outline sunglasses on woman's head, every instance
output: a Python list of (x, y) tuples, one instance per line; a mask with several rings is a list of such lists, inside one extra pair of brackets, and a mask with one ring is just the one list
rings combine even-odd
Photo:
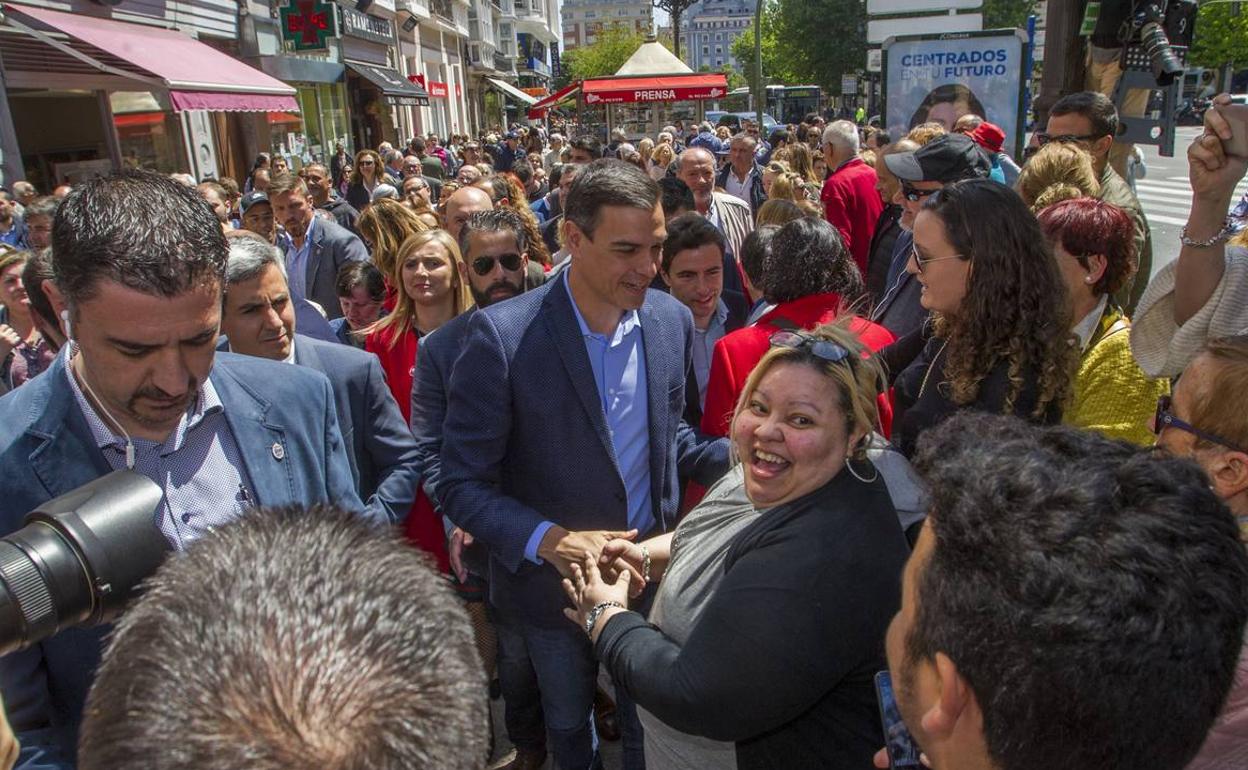
[(778, 331), (771, 335), (769, 344), (773, 347), (778, 347), (801, 350), (830, 363), (836, 363), (848, 358), (852, 361), (852, 353), (844, 347), (834, 342), (817, 338), (808, 334), (792, 331)]

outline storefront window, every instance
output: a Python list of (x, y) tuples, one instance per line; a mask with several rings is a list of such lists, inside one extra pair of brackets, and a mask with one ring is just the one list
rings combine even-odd
[(342, 84), (321, 84), (296, 85), (300, 113), (268, 112), (271, 152), (285, 156), (296, 169), (313, 162), (324, 162), (333, 154), (336, 141), (349, 146), (349, 125)]
[(116, 128), (124, 167), (150, 170), (163, 173), (170, 173), (184, 170), (181, 122), (175, 113), (161, 110), (159, 102), (148, 92), (113, 92), (110, 96), (114, 124)]

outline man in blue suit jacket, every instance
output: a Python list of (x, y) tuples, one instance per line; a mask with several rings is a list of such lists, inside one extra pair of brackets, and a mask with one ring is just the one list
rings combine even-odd
[(221, 328), (228, 341), (218, 347), (246, 355), (305, 366), (326, 374), (332, 386), (340, 430), (346, 445), (357, 492), (371, 514), (394, 523), (405, 519), (414, 502), (421, 475), (416, 443), (387, 386), (381, 365), (376, 355), (334, 342), (326, 342), (296, 333), (298, 322), (279, 250), (253, 234), (229, 237), (230, 253), (225, 275), (225, 291)]
[[(0, 536), (20, 528), (26, 512), (115, 469), (128, 466), (154, 480), (166, 492), (154, 524), (177, 550), (257, 505), (336, 503), (360, 510), (328, 380), (320, 373), (215, 351), (221, 307), (221, 279), (228, 249), (215, 216), (195, 191), (159, 174), (128, 172), (77, 186), (58, 209), (52, 235), (55, 284), (44, 284), (71, 341), (48, 371), (0, 400)], [(107, 628), (71, 629), (0, 659), (0, 690), (22, 747), (20, 769), (73, 768), (78, 724)]]
[[(572, 266), (540, 288), (477, 312), (470, 321), (466, 345), (452, 372), (436, 496), (448, 518), (488, 546), (490, 553), (490, 598), (499, 620), (526, 639), (537, 674), (557, 767), (588, 768), (600, 765), (590, 716), (597, 666), (584, 633), (562, 615), (566, 600), (558, 581), (588, 554), (598, 554), (606, 541), (630, 531), (643, 537), (675, 526), (679, 496), (678, 474), (710, 485), (728, 468), (727, 442), (701, 438), (680, 420), (691, 361), (691, 313), (667, 294), (649, 291), (665, 232), (657, 185), (640, 169), (612, 159), (592, 163), (577, 176), (565, 212), (565, 233)], [(624, 714), (625, 768), (640, 767), (640, 734)]]

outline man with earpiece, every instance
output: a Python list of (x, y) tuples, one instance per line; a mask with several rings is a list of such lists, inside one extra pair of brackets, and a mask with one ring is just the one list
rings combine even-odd
[[(77, 186), (58, 208), (52, 228), (53, 280), (42, 285), (70, 340), (46, 374), (0, 400), (0, 537), (19, 529), (28, 511), (109, 472), (128, 467), (152, 479), (166, 492), (153, 523), (176, 551), (259, 506), (337, 504), (367, 516), (355, 488), (329, 382), (322, 373), (269, 360), (216, 352), (228, 247), (215, 215), (195, 190), (158, 174), (126, 172)], [(74, 768), (77, 727), (108, 628), (74, 628), (58, 634), (29, 649), (0, 658), (0, 692), (21, 748), (19, 769)]]

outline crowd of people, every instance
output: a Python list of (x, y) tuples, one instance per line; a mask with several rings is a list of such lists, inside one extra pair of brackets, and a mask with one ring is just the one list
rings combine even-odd
[(174, 553), (115, 627), (72, 627), (0, 659), (0, 768), (485, 768), (494, 750), (488, 702), (500, 699), (511, 770), (603, 768), (601, 741), (620, 740), (625, 770), (889, 767), (898, 725), (881, 723), (879, 672), (891, 672), (900, 717), (931, 768), (1231, 768), (1248, 766), (1248, 418), (1239, 401), (1248, 385), (1248, 241), (1229, 212), (1248, 161), (1224, 152), (1231, 126), (1213, 109), (1188, 153), (1194, 203), (1175, 259), (1153, 272), (1151, 234), (1139, 202), (1109, 160), (1119, 118), (1106, 97), (1077, 92), (1056, 103), (1019, 166), (1002, 148), (1002, 129), (975, 116), (918, 125), (904, 136), (816, 115), (763, 136), (752, 122), (727, 137), (708, 124), (601, 140), (521, 125), (479, 139), (422, 137), (301, 166), (263, 154), (240, 182), (128, 171), (41, 195), (22, 181), (0, 201), (0, 535), (20, 529), (26, 513), (113, 470), (132, 468), (164, 491), (154, 522)]

